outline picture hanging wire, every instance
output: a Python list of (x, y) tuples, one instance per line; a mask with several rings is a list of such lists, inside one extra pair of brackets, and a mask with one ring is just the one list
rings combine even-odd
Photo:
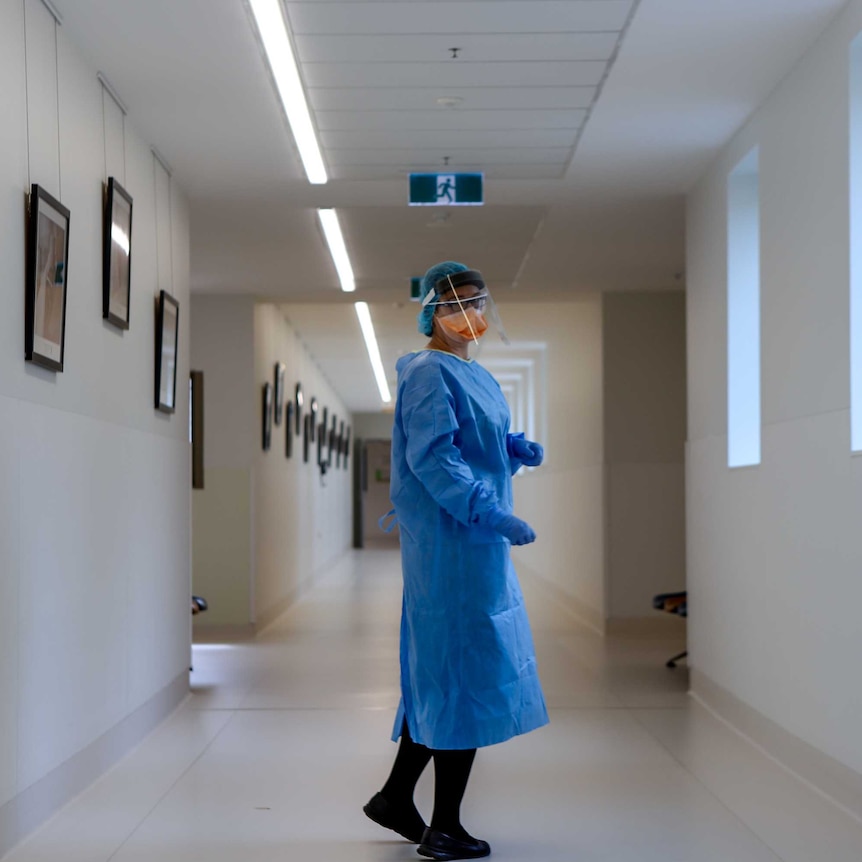
[(97, 71), (97, 78), (105, 90), (110, 96), (124, 115), (128, 115), (128, 110), (125, 104), (119, 96), (116, 90), (101, 71)]
[(62, 17), (58, 11), (52, 3), (48, 0), (41, 0), (42, 3), (54, 18), (58, 25), (62, 25), (63, 21)]

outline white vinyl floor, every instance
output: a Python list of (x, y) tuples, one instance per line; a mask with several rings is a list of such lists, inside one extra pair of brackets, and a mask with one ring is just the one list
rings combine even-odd
[[(369, 550), (349, 553), (254, 643), (196, 645), (189, 700), (129, 756), (3, 860), (7, 862), (389, 862), (419, 859), (413, 846), (364, 818), (362, 806), (384, 781), (396, 749), (389, 737), (398, 696), (399, 561), (397, 551)], [(494, 859), (509, 862), (854, 862), (862, 861), (862, 826), (745, 742), (686, 696), (687, 669), (666, 670), (663, 662), (681, 646), (658, 638), (602, 640), (576, 624), (538, 584), (524, 583), (551, 722), (547, 728), (479, 752), (463, 810), (464, 826), (491, 843)], [(434, 778), (430, 768), (420, 782), (416, 799), (427, 820)]]

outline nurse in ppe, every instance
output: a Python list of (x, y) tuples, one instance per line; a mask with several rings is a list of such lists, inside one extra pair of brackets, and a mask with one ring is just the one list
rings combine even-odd
[[(530, 626), (508, 548), (536, 541), (534, 529), (513, 514), (512, 476), (522, 465), (539, 466), (543, 447), (509, 431), (510, 417), (507, 403), (493, 375), (469, 357), (469, 349), (485, 334), (493, 305), (480, 272), (448, 260), (429, 269), (422, 280), (423, 306), (419, 316), (419, 331), (431, 338), (426, 348), (398, 360), (398, 393), (393, 432), (391, 496), (399, 522), (404, 586), (400, 644), (401, 698), (392, 736), (402, 740), (388, 781), (363, 809), (370, 818), (415, 842), (421, 855), (440, 860), (477, 858), (490, 855), (489, 844), (470, 835), (460, 823), (460, 807), (477, 748), (495, 744), (546, 725), (548, 717), (539, 680)], [(431, 758), (435, 769), (434, 811), (427, 828), (412, 799), (416, 782)]]

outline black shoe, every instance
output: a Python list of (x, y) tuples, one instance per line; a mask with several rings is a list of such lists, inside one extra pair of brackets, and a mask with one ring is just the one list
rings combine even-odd
[(396, 832), (409, 841), (416, 843), (421, 842), (427, 826), (415, 807), (407, 811), (395, 809), (379, 791), (363, 808), (364, 813), (372, 820), (382, 826)]
[(460, 840), (439, 831), (427, 828), (422, 837), (422, 842), (417, 849), (418, 854), (437, 860), (448, 860), (469, 859), (486, 857), (490, 855), (491, 849), (488, 843), (478, 839)]

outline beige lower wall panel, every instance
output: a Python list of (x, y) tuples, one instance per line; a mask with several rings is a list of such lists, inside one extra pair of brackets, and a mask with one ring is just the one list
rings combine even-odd
[(850, 456), (847, 411), (764, 427), (762, 466), (729, 471), (726, 460), (726, 438), (715, 437), (691, 443), (688, 452), (688, 560), (690, 624), (689, 634), (693, 667), (738, 699), (799, 738), (855, 770), (862, 771), (862, 689), (856, 684), (862, 641), (859, 525), (862, 521), (862, 459)]
[[(137, 435), (132, 444), (127, 444), (128, 467), (127, 486), (132, 499), (147, 501), (136, 519), (136, 540), (127, 547), (138, 549), (129, 560), (118, 548), (116, 558), (125, 571), (130, 609), (126, 623), (126, 673), (128, 677), (128, 710), (137, 710), (163, 688), (165, 679), (174, 677), (188, 668), (191, 634), (190, 596), (192, 580), (191, 565), (191, 487), (190, 448), (187, 441)], [(152, 636), (153, 631), (162, 632), (156, 640)]]
[(15, 403), (19, 480), (12, 497), (19, 511), (18, 662), (21, 669), (14, 698), (18, 713), (18, 792), (27, 788), (108, 731), (188, 666), (189, 517), (188, 444), (163, 435), (155, 435), (37, 404)]
[(514, 481), (515, 514), (529, 522), (537, 532), (537, 541), (531, 545), (513, 549), (513, 559), (516, 565), (523, 564), (570, 596), (583, 608), (592, 621), (603, 621), (605, 617), (604, 574), (604, 542), (603, 507), (604, 491), (603, 466), (598, 464), (568, 470), (552, 471), (541, 468)]
[(205, 597), (210, 609), (196, 620), (196, 625), (246, 625), (250, 620), (251, 548), (251, 483), (250, 470), (246, 468), (221, 468), (209, 467), (206, 472), (204, 489), (194, 491), (192, 496), (193, 593)]
[(652, 612), (652, 597), (659, 593), (686, 590), (685, 559), (685, 495), (684, 464), (618, 464), (608, 466), (608, 530), (609, 584), (609, 618), (620, 619), (649, 616)]

